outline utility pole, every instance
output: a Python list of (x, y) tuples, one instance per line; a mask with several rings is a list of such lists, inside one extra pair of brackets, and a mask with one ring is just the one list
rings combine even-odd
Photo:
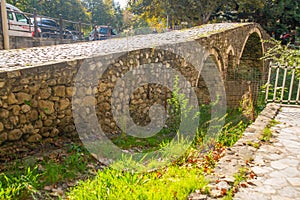
[(2, 26), (3, 39), (4, 43), (3, 48), (6, 50), (10, 49), (9, 48), (9, 43), (8, 26), (7, 14), (6, 5), (6, 0), (1, 0), (1, 10)]
[(167, 32), (169, 28), (169, 15), (167, 15), (167, 19), (166, 26)]

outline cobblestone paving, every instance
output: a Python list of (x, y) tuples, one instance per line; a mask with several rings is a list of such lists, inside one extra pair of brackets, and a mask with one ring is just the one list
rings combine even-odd
[(300, 200), (300, 107), (282, 107), (275, 119), (280, 122), (277, 126), (272, 127), (273, 137), (271, 140), (271, 144), (262, 145), (255, 154), (254, 159), (254, 166), (251, 168), (257, 176), (256, 180), (251, 180), (255, 185), (245, 188), (241, 188), (234, 198), (234, 200)]
[(249, 23), (218, 23), (216, 24), (209, 24), (202, 26), (184, 30), (168, 32), (167, 33), (132, 36), (125, 38), (119, 38), (107, 40), (87, 42), (73, 44), (69, 44), (50, 46), (21, 49), (5, 50), (0, 51), (0, 72), (8, 69), (13, 70), (21, 68), (35, 66), (48, 63), (52, 63), (77, 59), (91, 57), (97, 55), (106, 55), (112, 53), (124, 52), (129, 51), (146, 48), (151, 48), (159, 46), (174, 44), (193, 40), (204, 35), (208, 35), (214, 33), (235, 28)]

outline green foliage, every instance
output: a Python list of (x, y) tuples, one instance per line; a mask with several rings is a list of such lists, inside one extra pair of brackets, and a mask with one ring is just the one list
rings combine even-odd
[(114, 1), (110, 0), (84, 0), (82, 1), (85, 7), (90, 14), (91, 15), (91, 19), (90, 19), (93, 24), (100, 25), (110, 25), (119, 30), (122, 27), (123, 23), (123, 15), (121, 9), (119, 5), (114, 3)]
[(221, 133), (217, 139), (217, 142), (225, 146), (231, 146), (236, 143), (236, 142), (242, 135), (244, 131), (248, 125), (249, 124), (242, 121), (241, 121), (237, 124), (227, 123), (223, 128), (221, 132)]
[(246, 168), (240, 168), (238, 173), (234, 174), (234, 176), (235, 180), (233, 185), (236, 186), (243, 181), (245, 181), (247, 178), (247, 173), (248, 169)]
[(164, 171), (159, 171), (143, 174), (139, 174), (128, 172), (121, 172), (108, 168), (103, 171), (99, 171), (97, 175), (93, 180), (81, 181), (76, 187), (72, 188), (68, 196), (69, 199), (83, 199), (87, 200), (98, 199), (116, 199), (125, 200), (152, 199), (154, 200), (185, 199), (189, 194), (197, 189), (205, 188), (207, 182), (202, 174), (202, 171), (196, 168), (186, 169), (188, 168), (181, 168), (177, 166), (172, 166)]
[[(76, 177), (79, 173), (83, 173), (86, 169), (87, 165), (87, 162), (80, 152), (74, 152), (74, 153), (68, 156), (64, 159), (62, 163), (58, 163), (52, 160), (45, 160), (42, 164), (42, 165), (44, 169), (43, 176), (41, 177), (43, 184), (47, 184), (45, 185), (56, 183), (63, 180), (68, 179), (72, 179)], [(78, 151), (78, 149), (75, 150)]]
[(192, 0), (177, 0), (173, 1), (165, 0), (161, 1), (157, 0), (129, 0), (129, 10), (135, 14), (141, 15), (145, 18), (143, 19), (155, 17), (162, 21), (168, 17), (169, 21), (165, 22), (171, 27), (182, 22), (187, 22), (192, 25), (198, 25), (201, 23), (207, 23), (212, 13), (226, 1), (222, 0), (211, 1), (207, 0), (202, 1)]
[(7, 0), (7, 3), (14, 5), (22, 10), (22, 11), (30, 13), (34, 13), (34, 8), (36, 8), (38, 14), (49, 17), (58, 19), (61, 13), (63, 19), (74, 21), (79, 21), (79, 19), (83, 22), (91, 22), (97, 25), (111, 25), (119, 30), (123, 27), (123, 14), (119, 4), (115, 4), (113, 0), (68, 0)]
[(160, 132), (155, 135), (151, 137), (145, 138), (138, 138), (128, 135), (125, 134), (120, 137), (121, 136), (119, 136), (112, 138), (112, 142), (119, 147), (123, 149), (131, 149), (137, 147), (144, 152), (155, 150), (159, 148), (160, 146), (160, 144), (170, 141), (174, 135), (169, 133), (171, 132), (168, 129), (164, 128), (160, 131)]
[(272, 136), (272, 131), (273, 130), (269, 129), (277, 124), (279, 124), (279, 122), (273, 119), (272, 119), (267, 126), (267, 127), (264, 128), (262, 136), (260, 138), (261, 141), (266, 142), (270, 141), (270, 140)]
[(283, 64), (281, 65), (288, 64), (289, 66), (293, 66), (295, 63), (300, 64), (300, 51), (296, 49), (292, 49), (287, 45), (281, 45), (281, 42), (271, 38), (271, 40), (264, 40), (263, 42), (271, 45), (272, 47), (269, 49), (268, 50), (262, 58), (263, 59), (269, 61), (273, 61), (274, 63), (278, 63)]
[(37, 188), (39, 184), (38, 179), (40, 175), (37, 171), (37, 168), (34, 168), (32, 171), (30, 167), (28, 167), (24, 174), (20, 175), (7, 175), (3, 173), (0, 174), (0, 198), (1, 200), (18, 199), (26, 199), (30, 197), (28, 196), (34, 196), (34, 194), (38, 193)]
[[(271, 45), (271, 46), (261, 59), (268, 61), (272, 61), (272, 64), (282, 66), (282, 67), (277, 69), (273, 68), (271, 70), (270, 82), (262, 87), (263, 94), (268, 86), (268, 99), (273, 99), (278, 102), (281, 100), (281, 95), (283, 90), (282, 100), (288, 100), (290, 94), (292, 99), (296, 99), (298, 88), (298, 81), (300, 77), (300, 72), (299, 68), (295, 68), (295, 78), (292, 82), (292, 67), (298, 67), (300, 63), (300, 51), (295, 49), (290, 48), (288, 45), (281, 45), (280, 41), (272, 39), (263, 42)], [(287, 69), (286, 77), (284, 77), (285, 71)], [(277, 71), (279, 76), (277, 78)], [(283, 68), (288, 66), (289, 68)], [(273, 98), (275, 94), (275, 99)], [(293, 84), (293, 87), (290, 85)], [(289, 89), (292, 88), (292, 91)], [(277, 86), (276, 82), (277, 80)], [(284, 81), (285, 78), (285, 83)]]
[(295, 30), (298, 25), (299, 27), (300, 19), (300, 3), (299, 1), (289, 0), (267, 0), (263, 9), (258, 14), (257, 22), (261, 24), (269, 33), (273, 32), (276, 34), (276, 38), (278, 39), (280, 34), (284, 32), (289, 32), (289, 30)]
[(270, 128), (266, 127), (265, 129), (264, 127), (263, 134), (260, 138), (260, 140), (264, 142), (268, 142), (272, 136), (272, 132)]
[(39, 199), (41, 194), (37, 191), (47, 185), (57, 184), (59, 182), (68, 180), (72, 180), (77, 177), (84, 173), (87, 169), (87, 160), (88, 156), (87, 151), (83, 148), (77, 145), (71, 145), (68, 150), (68, 153), (62, 158), (54, 157), (56, 158), (39, 158), (39, 162), (34, 159), (30, 158), (22, 160), (16, 161), (5, 167), (5, 174), (4, 172), (0, 174), (0, 200), (13, 199)]
[(195, 116), (190, 116), (193, 118), (189, 119), (188, 118), (190, 115), (193, 108), (192, 106), (188, 107), (188, 103), (189, 99), (182, 93), (180, 93), (179, 81), (179, 77), (177, 76), (176, 76), (174, 81), (174, 85), (172, 93), (172, 97), (169, 99), (167, 99), (168, 107), (168, 113), (170, 116), (170, 123), (168, 123), (168, 128), (169, 128), (171, 132), (175, 132), (176, 133), (178, 128), (182, 121), (187, 120), (194, 120), (200, 114), (196, 112)]

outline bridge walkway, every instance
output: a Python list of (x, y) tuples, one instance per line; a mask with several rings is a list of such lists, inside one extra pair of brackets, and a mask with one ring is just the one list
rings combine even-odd
[[(300, 200), (300, 106), (282, 105), (273, 103), (269, 103), (256, 119), (254, 123), (246, 129), (242, 137), (231, 147), (226, 149), (225, 155), (219, 160), (213, 173), (207, 176), (210, 190), (209, 195), (204, 195), (197, 193), (191, 193), (188, 200), (197, 200), (201, 199), (210, 200), (221, 200), (230, 190), (233, 191), (233, 200)], [(265, 130), (270, 130), (272, 134), (269, 140), (265, 141), (260, 140)], [(247, 179), (240, 182), (238, 186), (234, 186), (237, 176), (238, 173), (239, 179), (243, 176)], [(240, 174), (241, 170), (245, 173)]]
[(278, 114), (276, 115), (275, 120), (279, 122), (278, 124), (271, 128), (273, 137), (270, 144), (262, 145), (257, 151), (254, 157), (254, 162), (251, 170), (258, 176), (250, 182), (254, 183), (245, 188), (241, 188), (235, 196), (234, 200), (300, 200), (300, 106), (282, 106)]

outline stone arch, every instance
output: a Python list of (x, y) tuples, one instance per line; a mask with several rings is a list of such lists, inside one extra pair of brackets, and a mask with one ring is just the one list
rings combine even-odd
[[(203, 57), (205, 57), (202, 70), (198, 73), (196, 92), (199, 102), (200, 103), (208, 104), (209, 103), (213, 100), (212, 98), (218, 90), (222, 90), (220, 88), (216, 89), (216, 91), (211, 90), (211, 88), (217, 88), (215, 83), (219, 83), (223, 78), (224, 71), (222, 71), (222, 66), (223, 62), (219, 54), (216, 50), (211, 50)], [(216, 74), (216, 67), (217, 69), (220, 74)]]
[(226, 54), (230, 54), (228, 53), (232, 52), (234, 56), (235, 54), (235, 53), (234, 49), (232, 45), (231, 45), (227, 48), (226, 53)]
[(219, 70), (219, 71), (223, 73), (224, 71), (224, 64), (223, 59), (221, 55), (221, 53), (216, 47), (212, 47), (209, 51), (209, 53), (206, 58), (206, 60), (209, 58), (213, 59), (217, 65)]
[(227, 64), (225, 68), (226, 72), (226, 77), (224, 78), (228, 78), (230, 77), (234, 74), (235, 68), (235, 62), (236, 64), (235, 57), (235, 52), (231, 44), (227, 49), (226, 52), (227, 60)]
[(260, 59), (263, 55), (263, 45), (261, 40), (261, 36), (260, 32), (252, 31), (248, 35), (244, 45), (243, 46), (241, 54), (240, 52), (239, 60), (238, 64), (239, 70), (242, 70), (249, 75), (249, 72), (254, 70), (258, 70), (262, 75), (263, 71), (263, 61)]
[(260, 30), (258, 30), (260, 29), (256, 27), (252, 29), (251, 29), (245, 39), (242, 46), (238, 59), (239, 57), (237, 65), (238, 64), (240, 63), (240, 60), (243, 54), (247, 44), (249, 43), (249, 38), (250, 40), (254, 37), (252, 36), (258, 36), (259, 38), (259, 44), (261, 45), (262, 53), (263, 55), (264, 51), (263, 45), (261, 41), (262, 37), (262, 34)]
[(250, 30), (244, 42), (240, 52), (238, 56), (236, 68), (234, 71), (234, 76), (231, 84), (240, 84), (235, 87), (239, 87), (234, 91), (239, 91), (239, 93), (235, 95), (240, 97), (239, 98), (241, 101), (243, 98), (247, 99), (251, 99), (255, 105), (257, 102), (259, 91), (262, 84), (262, 79), (264, 67), (264, 62), (260, 59), (263, 55), (264, 48), (261, 40), (262, 38), (262, 34), (258, 28), (254, 28)]

